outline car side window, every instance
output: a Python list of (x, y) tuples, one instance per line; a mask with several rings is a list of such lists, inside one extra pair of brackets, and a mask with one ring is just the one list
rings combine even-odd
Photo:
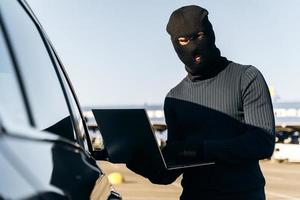
[(8, 50), (1, 27), (0, 28), (0, 84), (0, 106), (1, 114), (5, 115), (1, 117), (7, 118), (12, 121), (16, 124), (29, 126), (29, 121), (27, 116), (25, 107), (17, 80), (12, 62), (11, 57)]
[(29, 100), (29, 104), (31, 109), (35, 126), (40, 130), (44, 130), (52, 132), (65, 137), (74, 141), (75, 134), (69, 112), (65, 97), (52, 61), (46, 48), (43, 39), (33, 21), (17, 1), (7, 1), (7, 9), (3, 10), (3, 15), (7, 24), (9, 34), (11, 39), (23, 82)]

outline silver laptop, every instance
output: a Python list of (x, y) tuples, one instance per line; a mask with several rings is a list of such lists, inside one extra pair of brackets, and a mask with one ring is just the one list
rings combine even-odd
[(159, 165), (169, 170), (210, 165), (215, 164), (212, 162), (206, 162), (179, 160), (168, 160), (163, 154), (157, 142), (156, 136), (153, 130), (146, 112), (145, 109), (93, 109), (92, 111), (96, 120), (104, 142), (105, 147), (108, 153), (109, 161), (113, 163), (127, 163), (131, 159), (133, 154), (137, 153), (136, 151), (143, 150), (146, 154), (148, 156)]

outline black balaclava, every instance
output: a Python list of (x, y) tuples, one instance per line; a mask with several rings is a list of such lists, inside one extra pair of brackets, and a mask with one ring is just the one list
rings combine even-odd
[[(185, 64), (186, 71), (187, 71), (189, 76), (192, 81), (197, 80), (201, 80), (209, 78), (215, 75), (224, 68), (227, 64), (227, 59), (220, 56), (220, 52), (215, 43), (215, 37), (213, 29), (211, 24), (208, 19), (208, 11), (205, 9), (194, 5), (179, 8), (172, 13), (170, 17), (166, 28), (168, 33), (170, 34), (173, 45), (176, 52), (181, 61)], [(178, 43), (178, 38), (185, 37), (189, 39), (189, 43), (183, 46)], [(203, 31), (204, 35), (203, 39), (198, 38), (198, 33)]]

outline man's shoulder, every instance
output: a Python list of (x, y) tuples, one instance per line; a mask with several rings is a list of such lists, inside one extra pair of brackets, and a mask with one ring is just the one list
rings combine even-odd
[(258, 76), (263, 76), (259, 69), (252, 65), (238, 64), (240, 63), (231, 62), (229, 66), (230, 69), (228, 70), (230, 74), (235, 74), (235, 77), (242, 80), (246, 78), (251, 79), (256, 78)]
[(237, 63), (232, 61), (230, 61), (229, 67), (231, 71), (233, 71), (239, 73), (245, 73), (247, 70), (255, 68), (256, 69), (253, 65), (249, 65)]
[(239, 71), (242, 76), (251, 77), (262, 76), (262, 74), (260, 70), (254, 66), (252, 65), (246, 65), (233, 62), (232, 63), (232, 70), (237, 71)]
[(263, 75), (259, 69), (252, 65), (244, 65), (236, 63), (232, 63), (233, 70), (238, 71), (239, 71), (239, 78), (242, 91), (243, 90), (245, 90), (251, 84), (255, 82), (256, 84), (253, 85), (259, 85), (261, 86), (265, 84), (265, 80)]

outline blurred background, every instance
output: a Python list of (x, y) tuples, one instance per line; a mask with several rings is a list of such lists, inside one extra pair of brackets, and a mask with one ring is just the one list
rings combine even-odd
[(170, 1), (162, 2), (158, 0), (144, 1), (130, 0), (126, 1), (66, 0), (28, 0), (56, 48), (70, 75), (82, 105), (112, 105), (161, 104), (167, 92), (186, 75), (183, 65), (177, 57), (165, 28), (169, 17), (173, 10), (184, 5), (197, 4), (207, 9), (216, 34), (216, 42), (223, 55), (233, 61), (243, 64), (252, 64), (262, 71), (277, 101), (300, 101), (300, 94), (297, 89), (300, 84), (299, 74), (300, 70), (298, 61), (300, 49), (300, 27), (298, 23), (300, 16), (298, 9), (300, 5), (299, 0), (289, 0), (283, 2), (279, 0), (248, 0), (244, 1), (232, 0), (219, 1), (215, 0), (189, 1)]
[[(236, 0), (166, 1), (153, 0), (147, 1), (130, 0), (126, 1), (92, 0), (27, 0), (39, 19), (50, 38), (62, 60), (74, 86), (82, 106), (86, 109), (86, 115), (91, 128), (96, 127), (89, 109), (93, 107), (145, 107), (153, 124), (157, 125), (160, 143), (166, 140), (164, 129), (159, 126), (165, 124), (162, 109), (164, 99), (168, 91), (183, 79), (186, 75), (183, 65), (177, 57), (165, 28), (169, 17), (172, 11), (182, 6), (192, 4), (200, 5), (209, 11), (209, 18), (214, 28), (216, 36), (216, 43), (221, 51), (222, 55), (235, 62), (254, 65), (262, 72), (269, 86), (274, 106), (274, 112), (276, 120), (277, 142), (274, 155), (271, 161), (264, 161), (262, 165), (267, 178), (267, 191), (268, 199), (300, 199), (300, 184), (297, 180), (300, 176), (300, 148), (299, 141), (300, 119), (300, 80), (299, 76), (300, 28), (299, 24), (300, 14), (298, 10), (300, 6), (300, 1), (296, 0), (281, 1), (277, 0), (248, 0), (240, 1)], [(133, 176), (124, 167), (107, 165), (107, 171), (119, 170), (131, 177)], [(179, 195), (180, 187), (169, 189)], [(117, 188), (127, 195), (124, 185)], [(135, 177), (136, 183), (141, 183), (140, 179)], [(154, 187), (150, 184), (146, 187)]]

